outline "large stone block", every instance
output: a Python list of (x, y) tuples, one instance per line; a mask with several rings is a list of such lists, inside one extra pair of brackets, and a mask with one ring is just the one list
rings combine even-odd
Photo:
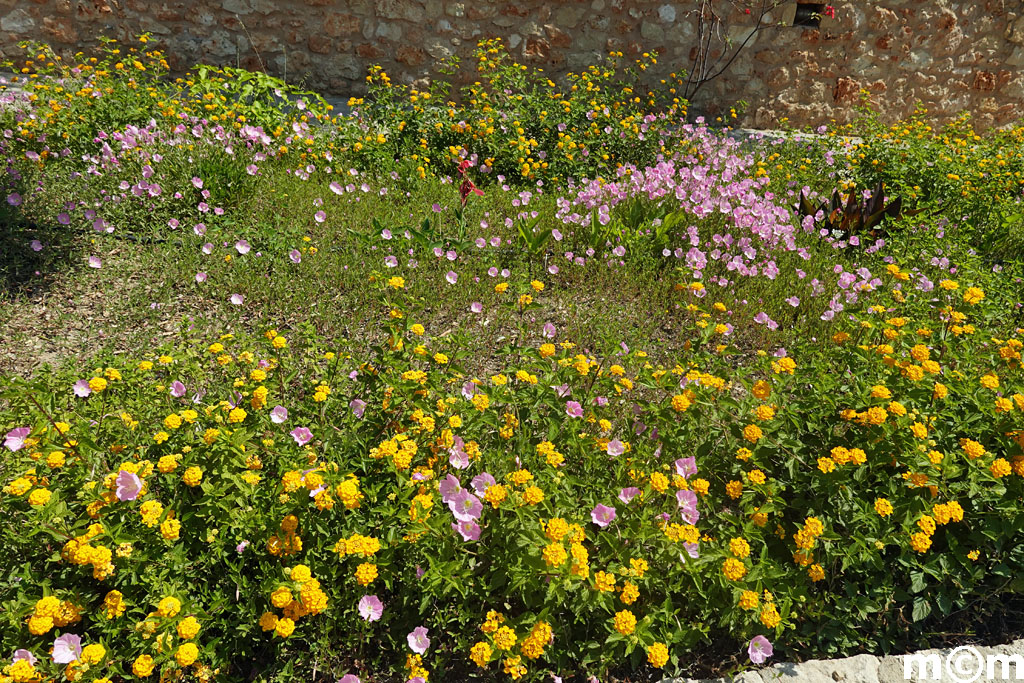
[(860, 86), (859, 82), (851, 78), (842, 77), (838, 79), (833, 91), (833, 100), (837, 103), (853, 103), (857, 101), (859, 97)]
[(32, 37), (28, 34), (35, 28), (35, 20), (25, 9), (19, 8), (3, 16), (0, 20), (0, 30), (7, 31), (17, 34), (19, 38), (27, 38)]
[(315, 54), (325, 55), (332, 53), (333, 42), (330, 36), (322, 33), (314, 33), (308, 36), (307, 44), (310, 51)]
[(650, 41), (655, 43), (659, 43), (663, 41), (665, 37), (665, 32), (661, 25), (649, 20), (644, 20), (641, 24), (641, 37), (646, 41)]
[(430, 56), (436, 60), (442, 60), (452, 56), (454, 52), (449, 44), (443, 40), (439, 38), (430, 40), (425, 43), (424, 48)]
[(563, 6), (555, 11), (553, 15), (553, 23), (564, 30), (576, 27), (586, 14), (586, 10), (578, 6)]
[(237, 56), (238, 52), (237, 44), (235, 38), (229, 32), (217, 29), (211, 32), (211, 36), (202, 42), (201, 48), (204, 53), (211, 56), (220, 58)]
[(343, 35), (357, 33), (360, 31), (361, 21), (359, 17), (352, 14), (337, 12), (329, 12), (324, 19), (322, 26), (324, 32), (329, 36), (336, 37)]
[(428, 60), (428, 54), (423, 50), (417, 47), (410, 45), (404, 45), (397, 50), (395, 59), (400, 63), (413, 67), (417, 67), (422, 65)]
[(45, 34), (55, 41), (67, 44), (76, 43), (78, 40), (78, 35), (69, 18), (60, 17), (47, 16), (43, 18), (43, 29)]
[(423, 22), (425, 18), (425, 11), (422, 3), (415, 0), (376, 0), (375, 7), (377, 16), (389, 19), (398, 19), (418, 23)]
[(566, 48), (572, 45), (573, 41), (571, 37), (555, 25), (548, 24), (544, 26), (544, 30), (551, 45), (557, 48)]
[(1022, 16), (1009, 24), (1006, 33), (1006, 39), (1012, 43), (1020, 45), (1024, 45), (1024, 16)]
[(1006, 64), (1010, 66), (1024, 67), (1024, 46), (1019, 46), (1014, 48), (1013, 52), (1006, 58)]
[(997, 75), (988, 71), (979, 71), (974, 73), (971, 88), (977, 90), (987, 92), (995, 90), (997, 83)]
[(528, 36), (524, 44), (523, 55), (524, 59), (535, 61), (548, 59), (551, 55), (551, 48), (550, 44), (547, 40), (533, 36)]
[(389, 40), (393, 42), (398, 42), (402, 36), (402, 28), (398, 23), (379, 22), (376, 28), (375, 37)]

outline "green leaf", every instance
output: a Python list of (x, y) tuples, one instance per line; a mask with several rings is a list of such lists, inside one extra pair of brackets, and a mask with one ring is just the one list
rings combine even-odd
[(919, 596), (914, 599), (912, 613), (912, 619), (915, 623), (921, 621), (929, 616), (932, 610), (931, 605), (926, 598)]
[(936, 598), (936, 602), (940, 610), (944, 615), (949, 614), (952, 608), (952, 601), (948, 594), (944, 592), (940, 592)]

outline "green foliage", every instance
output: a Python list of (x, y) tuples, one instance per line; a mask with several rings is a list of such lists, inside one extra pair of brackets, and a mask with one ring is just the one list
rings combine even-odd
[[(329, 675), (423, 669), (442, 679), (467, 677), (474, 645), (487, 669), (524, 664), (530, 676), (639, 666), (655, 642), (667, 645), (673, 670), (700, 643), (767, 634), (783, 652), (815, 633), (819, 648), (844, 650), (866, 630), (896, 643), (908, 635), (889, 615), (901, 609), (915, 623), (965, 608), (1023, 570), (1014, 540), (1023, 530), (1024, 437), (1015, 418), (1024, 410), (1020, 328), (988, 344), (1003, 303), (980, 290), (945, 281), (938, 296), (906, 294), (857, 315), (824, 345), (798, 345), (785, 359), (760, 355), (740, 370), (717, 343), (713, 322), (726, 319), (717, 308), (695, 306), (688, 367), (651, 365), (642, 351), (623, 352), (606, 339), (595, 354), (547, 342), (530, 318), (546, 295), (543, 283), (514, 281), (500, 304), (520, 328), (489, 375), (468, 375), (470, 331), (446, 337), (424, 337), (412, 281), (377, 276), (371, 295), (383, 310), (397, 311), (362, 354), (298, 329), (292, 334), (183, 336), (165, 347), (2, 385), (7, 428), (28, 427), (3, 466), (5, 521), (0, 538), (18, 563), (8, 567), (17, 581), (4, 586), (1, 647), (44, 652), (56, 633), (74, 633), (107, 649), (89, 676), (127, 676), (151, 655), (159, 672), (189, 666), (185, 644), (198, 643), (197, 675), (233, 680), (308, 672), (310, 657)], [(427, 625), (432, 643), (422, 659), (407, 660), (406, 633)], [(452, 514), (455, 482), (474, 506), (461, 537)], [(375, 594), (385, 606), (379, 623), (360, 618), (358, 602)], [(514, 630), (518, 644), (501, 659), (500, 626)], [(599, 506), (615, 507), (615, 520), (597, 525)], [(69, 389), (78, 379), (91, 393), (77, 398)], [(186, 617), (198, 621), (198, 635), (187, 636)], [(45, 597), (56, 596), (59, 612), (52, 618)], [(272, 405), (289, 409), (283, 424)]]
[(860, 136), (862, 141), (847, 150), (853, 184), (870, 187), (881, 181), (904, 201), (905, 208), (932, 205), (949, 217), (964, 221), (963, 229), (971, 234), (969, 239), (990, 253), (1020, 256), (1021, 252), (1012, 248), (1017, 242), (1006, 234), (1009, 229), (1002, 220), (1009, 214), (1018, 211), (1024, 191), (1024, 160), (1021, 128), (1017, 127), (978, 133), (966, 112), (945, 126), (933, 126), (924, 107), (919, 109), (909, 118), (890, 125), (883, 125), (874, 111), (864, 108), (857, 123), (845, 132)]

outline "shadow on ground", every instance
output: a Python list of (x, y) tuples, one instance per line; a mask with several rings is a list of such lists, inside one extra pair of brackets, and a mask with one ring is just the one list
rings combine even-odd
[(73, 233), (68, 227), (56, 223), (52, 225), (37, 223), (25, 215), (19, 207), (12, 207), (5, 202), (0, 211), (0, 300), (8, 300), (23, 296), (35, 297), (43, 293), (51, 286), (56, 274), (71, 267), (77, 250)]

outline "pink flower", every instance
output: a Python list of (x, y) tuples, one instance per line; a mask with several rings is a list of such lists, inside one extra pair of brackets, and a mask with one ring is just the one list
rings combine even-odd
[(762, 664), (773, 655), (773, 647), (770, 641), (762, 635), (758, 635), (751, 640), (748, 647), (748, 654), (752, 663), (757, 664)]
[(344, 190), (341, 184), (335, 181), (330, 183), (329, 187), (335, 194), (340, 195), (344, 194)]
[(407, 639), (410, 649), (417, 654), (424, 654), (430, 645), (430, 639), (427, 637), (428, 629), (421, 626), (416, 628), (408, 634)]
[(289, 258), (293, 263), (297, 264), (301, 262), (302, 258), (301, 251), (293, 249), (289, 253)]
[(314, 217), (317, 223), (321, 223), (325, 222), (326, 218), (326, 213), (322, 210), (315, 212)]
[(207, 273), (203, 272), (200, 272), (195, 275), (195, 281), (200, 284), (205, 282), (207, 279)]
[(628, 504), (634, 497), (640, 493), (640, 489), (636, 487), (626, 487), (621, 490), (618, 497), (623, 503)]
[(556, 330), (555, 326), (551, 323), (546, 323), (542, 329), (542, 335), (547, 338), (554, 338), (556, 334)]
[(453, 271), (448, 271), (445, 277), (446, 281), (450, 284), (455, 284), (458, 279), (458, 275)]
[(464, 522), (472, 521), (477, 519), (481, 516), (483, 509), (482, 502), (474, 495), (463, 489), (453, 497), (449, 499), (448, 505), (454, 517), (458, 520)]
[(624, 445), (620, 440), (616, 439), (608, 442), (606, 449), (608, 454), (612, 456), (617, 456), (621, 455), (625, 452)]
[(483, 304), (480, 302), (473, 302), (470, 307), (471, 312), (478, 314), (483, 312)]
[(242, 305), (244, 301), (244, 296), (236, 293), (231, 295), (229, 299), (230, 303), (237, 306)]
[(53, 646), (52, 659), (54, 663), (63, 664), (67, 664), (77, 660), (82, 652), (81, 641), (81, 637), (75, 634), (66, 634), (55, 639)]
[(469, 456), (463, 448), (464, 442), (461, 437), (455, 436), (453, 447), (449, 449), (449, 462), (452, 467), (462, 470), (468, 468), (470, 464)]
[(607, 527), (616, 517), (616, 508), (599, 504), (594, 507), (591, 513), (592, 522), (602, 528)]
[(687, 490), (680, 490), (676, 492), (677, 503), (680, 509), (680, 513), (683, 520), (689, 524), (694, 524), (700, 519), (700, 514), (697, 508), (698, 501), (697, 496), (693, 491)]
[(471, 480), (471, 484), (477, 495), (485, 495), (487, 488), (496, 484), (495, 478), (487, 472), (484, 472)]
[(115, 481), (116, 485), (116, 495), (118, 499), (123, 502), (133, 500), (137, 498), (142, 488), (143, 484), (140, 478), (135, 474), (126, 470), (120, 470), (118, 475)]
[(451, 524), (452, 529), (454, 530), (462, 537), (463, 541), (476, 541), (480, 539), (481, 527), (474, 521), (459, 521), (461, 522)]
[(175, 381), (171, 384), (169, 394), (176, 398), (180, 398), (185, 395), (186, 391), (185, 385), (179, 381)]
[(360, 678), (354, 674), (347, 674), (337, 681), (337, 683), (361, 683)]
[(304, 446), (312, 440), (312, 433), (307, 427), (297, 427), (290, 432), (290, 434), (299, 446)]
[(448, 504), (462, 489), (460, 482), (454, 475), (450, 474), (439, 483), (439, 491), (442, 497), (442, 502)]
[(13, 452), (20, 450), (23, 446), (26, 438), (31, 432), (31, 427), (20, 427), (12, 430), (6, 434), (4, 444), (7, 449)]
[(566, 414), (570, 417), (577, 418), (581, 418), (583, 415), (583, 410), (581, 404), (575, 401), (568, 401), (566, 405)]
[(695, 457), (691, 456), (691, 457), (676, 459), (675, 464), (677, 474), (686, 478), (697, 473), (697, 469), (695, 461)]
[(248, 253), (251, 249), (251, 247), (247, 241), (243, 239), (236, 242), (234, 246), (236, 250), (240, 255), (244, 255)]
[(102, 266), (102, 261), (98, 257), (92, 256), (88, 260), (89, 267), (96, 269), (100, 269)]
[(91, 395), (91, 389), (87, 380), (83, 379), (77, 381), (73, 386), (73, 391), (76, 396), (80, 398), (85, 398)]
[(14, 653), (12, 664), (20, 660), (25, 660), (34, 666), (38, 660), (31, 652), (25, 649), (17, 649)]
[(280, 424), (286, 421), (288, 417), (288, 412), (286, 408), (280, 405), (271, 410), (270, 415), (271, 421), (276, 424)]
[(383, 605), (376, 595), (367, 595), (362, 597), (358, 604), (358, 610), (361, 617), (367, 621), (376, 621), (381, 618), (383, 611)]
[(360, 399), (354, 399), (350, 402), (349, 406), (355, 416), (360, 419), (363, 417), (367, 404), (366, 402)]
[(33, 251), (37, 252), (42, 251), (43, 247), (42, 243), (38, 240), (33, 240), (30, 242), (30, 246)]

